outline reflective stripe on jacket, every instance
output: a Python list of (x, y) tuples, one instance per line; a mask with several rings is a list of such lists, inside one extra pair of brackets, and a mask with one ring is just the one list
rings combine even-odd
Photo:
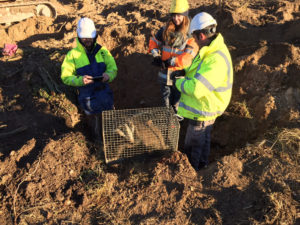
[(191, 66), (186, 69), (186, 74), (185, 78), (176, 81), (176, 87), (181, 92), (181, 96), (178, 110), (178, 114), (186, 118), (194, 120), (205, 121), (212, 120), (219, 116), (224, 112), (228, 105), (231, 97), (233, 80), (233, 68), (230, 54), (221, 34), (218, 34), (216, 38), (211, 43), (209, 46), (205, 46), (201, 48), (198, 54), (193, 61)]
[(161, 54), (161, 59), (164, 61), (169, 59), (170, 58), (175, 57), (174, 65), (169, 67), (169, 69), (174, 71), (177, 70), (181, 70), (187, 67), (191, 64), (194, 57), (196, 56), (199, 49), (199, 48), (193, 37), (187, 39), (182, 45), (182, 46), (175, 48), (164, 44), (162, 36), (164, 28), (161, 28), (154, 37), (151, 37), (149, 43), (149, 53), (151, 52), (154, 57), (158, 55), (160, 50)]

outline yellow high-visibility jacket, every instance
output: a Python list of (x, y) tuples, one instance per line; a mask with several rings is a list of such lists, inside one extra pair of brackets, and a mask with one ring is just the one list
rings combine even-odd
[(190, 67), (185, 69), (186, 73), (185, 78), (176, 80), (176, 87), (181, 92), (181, 96), (178, 110), (178, 114), (186, 118), (194, 120), (203, 121), (213, 120), (224, 112), (228, 105), (229, 104), (232, 92), (233, 76), (233, 70), (231, 57), (227, 47), (221, 34), (218, 34), (216, 38), (211, 42), (209, 46), (205, 46), (201, 48), (198, 54), (194, 59)]
[(84, 86), (83, 79), (83, 75), (89, 75), (93, 77), (102, 76), (103, 73), (106, 73), (109, 77), (108, 83), (114, 80), (117, 74), (117, 67), (114, 59), (110, 52), (104, 47), (96, 43), (95, 43), (94, 47), (91, 52), (86, 52), (84, 48), (77, 38), (77, 46), (68, 52), (62, 64), (61, 69), (61, 78), (64, 84), (71, 86), (77, 87), (79, 91), (78, 100), (81, 107), (88, 114), (96, 114), (100, 113), (104, 110), (109, 110), (113, 108), (113, 94), (108, 84), (98, 81)]
[(109, 76), (109, 82), (113, 81), (117, 74), (117, 67), (114, 59), (109, 51), (103, 46), (99, 46), (96, 42), (93, 52), (89, 54), (87, 54), (84, 48), (81, 44), (77, 37), (76, 42), (76, 47), (68, 52), (61, 67), (61, 78), (63, 82), (67, 85), (78, 87), (84, 86), (82, 79), (83, 79), (83, 75), (97, 76), (101, 76), (105, 71)]

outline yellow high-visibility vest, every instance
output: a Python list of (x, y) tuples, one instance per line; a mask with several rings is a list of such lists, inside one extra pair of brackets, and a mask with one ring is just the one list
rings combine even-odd
[(194, 59), (190, 67), (186, 68), (186, 74), (185, 78), (176, 81), (176, 87), (181, 92), (181, 96), (178, 110), (178, 114), (189, 119), (203, 121), (213, 120), (224, 112), (229, 104), (232, 92), (233, 76), (233, 70), (231, 57), (228, 49), (221, 34), (218, 34), (216, 38), (211, 42), (209, 46), (205, 46), (201, 48), (198, 55)]

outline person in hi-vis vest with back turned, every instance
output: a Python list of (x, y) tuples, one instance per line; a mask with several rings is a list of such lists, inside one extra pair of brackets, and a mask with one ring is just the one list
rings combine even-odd
[(211, 15), (205, 12), (201, 12), (192, 19), (189, 32), (192, 34), (200, 49), (197, 55), (190, 66), (184, 70), (185, 76), (176, 77), (176, 73), (173, 78), (176, 88), (180, 91), (181, 95), (177, 114), (188, 120), (189, 123), (186, 134), (184, 148), (191, 164), (196, 171), (208, 165), (208, 159), (210, 151), (211, 130), (216, 118), (224, 113), (231, 99), (233, 79), (233, 70), (231, 57), (228, 49), (221, 34), (216, 32), (217, 22)]

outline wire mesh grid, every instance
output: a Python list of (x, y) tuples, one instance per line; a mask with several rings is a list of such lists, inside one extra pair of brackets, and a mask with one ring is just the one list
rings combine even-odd
[(176, 151), (178, 147), (179, 132), (180, 126), (177, 118), (173, 110), (165, 107), (156, 107), (152, 108), (142, 108), (136, 109), (114, 110), (106, 111), (102, 112), (103, 140), (105, 157), (106, 163), (117, 161), (146, 153), (157, 151), (163, 151), (167, 150), (172, 151)]

